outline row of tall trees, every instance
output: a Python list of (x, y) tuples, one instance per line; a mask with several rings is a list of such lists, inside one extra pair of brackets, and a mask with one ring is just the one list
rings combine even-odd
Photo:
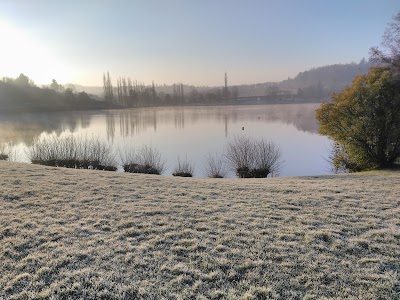
[(103, 90), (104, 100), (109, 103), (125, 107), (136, 107), (162, 105), (173, 105), (196, 104), (205, 103), (214, 104), (221, 103), (225, 101), (229, 101), (238, 97), (239, 91), (237, 87), (228, 87), (227, 82), (227, 76), (225, 73), (225, 85), (221, 88), (212, 88), (202, 91), (200, 91), (194, 88), (187, 88), (181, 83), (176, 83), (172, 85), (172, 90), (169, 92), (157, 91), (154, 82), (150, 85), (146, 85), (130, 78), (122, 77), (118, 77), (116, 86), (114, 88), (109, 72), (103, 74)]
[(120, 77), (117, 81), (116, 95), (115, 103), (122, 106), (132, 107), (137, 106), (153, 105), (157, 104), (157, 95), (155, 90), (154, 83), (150, 87), (146, 87), (143, 83), (136, 81), (131, 80), (131, 78)]

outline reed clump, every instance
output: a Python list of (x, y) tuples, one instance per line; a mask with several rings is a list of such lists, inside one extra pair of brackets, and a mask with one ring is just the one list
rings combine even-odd
[(206, 177), (213, 178), (222, 178), (226, 177), (228, 172), (227, 169), (225, 161), (222, 155), (221, 155), (217, 153), (213, 154), (209, 153), (206, 157), (206, 163), (204, 169), (204, 173)]
[(166, 167), (166, 163), (165, 159), (163, 159), (159, 150), (151, 146), (144, 145), (136, 149), (124, 147), (126, 148), (119, 151), (120, 157), (122, 164), (123, 169), (125, 172), (134, 173), (161, 175), (165, 171)]
[(49, 166), (70, 168), (83, 169), (88, 169), (112, 171), (116, 171), (117, 168), (114, 154), (111, 147), (108, 143), (102, 141), (98, 138), (94, 137), (81, 136), (77, 137), (71, 134), (67, 136), (57, 136), (53, 135), (48, 137), (34, 140), (31, 147), (28, 150), (28, 157), (33, 164), (37, 164)]
[(172, 174), (173, 176), (184, 177), (193, 177), (194, 171), (194, 163), (193, 163), (186, 158), (183, 160), (182, 161), (178, 155), (178, 161), (173, 173)]
[(16, 159), (17, 155), (17, 151), (15, 150), (15, 146), (13, 142), (6, 142), (8, 143), (0, 144), (0, 160), (5, 160), (12, 161)]
[(231, 168), (239, 178), (266, 178), (270, 175), (273, 176), (277, 175), (280, 171), (282, 163), (281, 159), (282, 153), (279, 147), (273, 142), (262, 139), (257, 139), (245, 136), (237, 136), (228, 142), (225, 151), (225, 155)]

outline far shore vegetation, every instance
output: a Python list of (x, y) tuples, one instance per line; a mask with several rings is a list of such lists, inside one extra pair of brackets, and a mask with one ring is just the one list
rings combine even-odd
[(338, 92), (350, 84), (353, 77), (360, 74), (366, 74), (374, 62), (363, 59), (358, 63), (344, 64), (338, 64), (316, 68), (299, 73), (296, 77), (279, 82), (269, 82), (246, 85), (229, 86), (228, 74), (221, 78), (222, 86), (209, 87), (205, 86), (196, 86), (180, 83), (169, 85), (153, 83), (147, 84), (128, 77), (118, 77), (115, 82), (107, 71), (103, 76), (103, 87), (87, 87), (74, 84), (59, 84), (55, 78), (48, 85), (38, 86), (25, 74), (20, 74), (17, 78), (3, 77), (0, 81), (0, 113), (9, 112), (40, 112), (111, 109), (117, 109), (141, 107), (199, 105), (223, 105), (299, 103), (317, 103), (329, 98), (333, 92)]
[(9, 112), (35, 112), (54, 111), (77, 110), (102, 109), (111, 108), (110, 104), (98, 100), (84, 92), (77, 93), (71, 88), (59, 89), (59, 85), (54, 80), (55, 86), (54, 84), (47, 87), (38, 87), (25, 74), (20, 74), (16, 79), (5, 77), (0, 81), (0, 113)]

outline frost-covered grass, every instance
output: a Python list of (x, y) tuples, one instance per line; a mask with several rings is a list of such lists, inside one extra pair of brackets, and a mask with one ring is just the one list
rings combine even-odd
[(400, 172), (385, 172), (317, 177), (260, 179), (198, 179), (56, 168), (0, 161), (0, 299), (246, 299), (400, 299)]

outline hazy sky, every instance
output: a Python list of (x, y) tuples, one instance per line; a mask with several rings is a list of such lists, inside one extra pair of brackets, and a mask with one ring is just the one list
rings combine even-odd
[(39, 84), (49, 83), (53, 77), (60, 83), (72, 82), (87, 85), (101, 85), (103, 72), (109, 71), (114, 80), (119, 76), (126, 76), (148, 83), (167, 83), (180, 82), (197, 85), (222, 85), (225, 70), (228, 74), (229, 84), (252, 83), (281, 80), (313, 67), (338, 63), (359, 62), (362, 57), (368, 58), (369, 48), (380, 44), (382, 35), (387, 24), (400, 8), (400, 0), (195, 0), (79, 0), (0, 0), (0, 76), (16, 76), (22, 72)]

